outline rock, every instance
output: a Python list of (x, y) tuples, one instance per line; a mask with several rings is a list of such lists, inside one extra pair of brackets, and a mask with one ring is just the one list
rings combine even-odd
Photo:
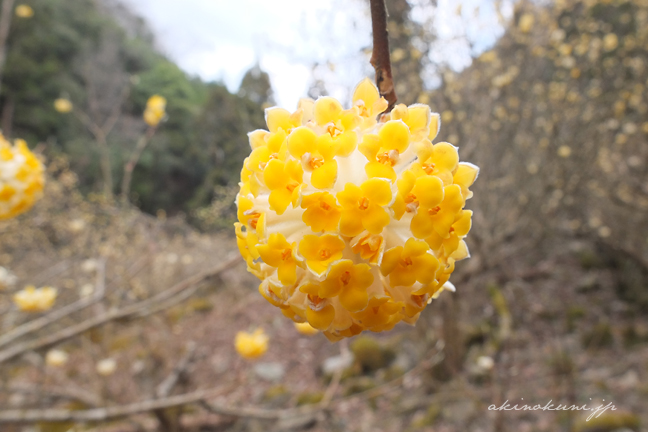
[(632, 413), (626, 412), (614, 412), (606, 411), (601, 414), (598, 417), (594, 416), (589, 421), (584, 418), (577, 422), (574, 428), (574, 432), (625, 432), (629, 431), (638, 432), (639, 430), (640, 420), (638, 416)]
[(396, 356), (393, 350), (382, 345), (374, 338), (367, 336), (359, 336), (350, 344), (350, 349), (354, 356), (356, 362), (361, 366), (363, 373), (370, 373), (382, 368), (389, 366), (392, 363)]
[(339, 355), (327, 358), (323, 361), (322, 366), (322, 371), (324, 376), (329, 378), (334, 375), (336, 371), (345, 370), (352, 367), (354, 359), (353, 355), (350, 352), (345, 355)]
[(279, 363), (273, 362), (268, 362), (266, 363), (259, 363), (254, 366), (254, 373), (260, 378), (267, 381), (280, 381), (283, 377), (285, 373), (285, 369), (283, 365)]

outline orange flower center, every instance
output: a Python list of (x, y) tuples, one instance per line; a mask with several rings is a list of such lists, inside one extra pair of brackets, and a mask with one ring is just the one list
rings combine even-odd
[(426, 163), (422, 165), (422, 169), (429, 175), (433, 172), (435, 168), (435, 164), (433, 163)]
[(380, 163), (385, 164), (383, 165), (393, 166), (397, 163), (399, 154), (397, 150), (390, 150), (392, 151), (385, 152), (377, 156), (377, 161)]
[(413, 194), (411, 193), (405, 197), (404, 201), (406, 204), (406, 210), (408, 213), (412, 213), (416, 212), (419, 206), (418, 198)]
[(429, 215), (432, 216), (436, 215), (441, 209), (439, 206), (436, 206), (436, 207), (429, 209), (428, 212)]
[(320, 157), (311, 157), (309, 164), (312, 169), (316, 169), (320, 167), (324, 164), (324, 159)]
[(369, 206), (369, 202), (368, 198), (364, 197), (362, 197), (358, 202), (358, 208), (361, 210), (366, 210)]
[(324, 305), (325, 300), (313, 294), (308, 294), (307, 298), (310, 302), (311, 309), (316, 310), (320, 310), (325, 304)]
[(342, 134), (342, 130), (338, 129), (337, 127), (333, 125), (329, 125), (327, 129), (327, 132), (334, 138)]
[(289, 248), (283, 250), (281, 257), (282, 259), (283, 260), (285, 261), (292, 256), (292, 250)]
[(348, 285), (351, 279), (351, 275), (349, 271), (347, 271), (341, 276), (340, 280), (344, 286)]
[(330, 210), (331, 206), (325, 202), (321, 201), (323, 202), (320, 202), (320, 206), (323, 210), (327, 211)]
[(319, 251), (319, 256), (321, 260), (327, 260), (331, 255), (330, 251), (327, 249), (323, 249)]
[(406, 267), (411, 266), (413, 263), (412, 259), (410, 257), (406, 257), (400, 261), (401, 266)]
[(413, 301), (420, 307), (424, 307), (427, 302), (427, 295), (423, 294), (425, 295), (413, 295), (411, 296)]
[(249, 216), (248, 222), (251, 228), (256, 229), (259, 218), (261, 214), (258, 211), (254, 210), (248, 210), (244, 212), (244, 215)]
[(296, 181), (290, 181), (286, 187), (286, 188), (288, 191), (293, 192), (295, 188), (297, 188), (299, 185), (300, 184)]

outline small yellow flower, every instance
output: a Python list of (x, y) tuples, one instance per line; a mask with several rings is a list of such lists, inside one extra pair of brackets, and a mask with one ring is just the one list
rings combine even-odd
[(13, 300), (20, 310), (26, 312), (42, 312), (48, 310), (53, 307), (57, 294), (56, 288), (50, 287), (35, 288), (34, 286), (27, 286), (26, 288), (13, 295)]
[(44, 182), (44, 167), (38, 159), (29, 149), (24, 140), (16, 140), (13, 147), (0, 133), (0, 220), (11, 218), (20, 214), (31, 208), (37, 200), (41, 198)]
[(21, 5), (16, 6), (15, 11), (16, 16), (20, 18), (29, 18), (33, 17), (34, 13), (34, 11), (29, 5), (23, 4), (19, 4)]
[(262, 328), (258, 328), (254, 332), (250, 333), (241, 331), (236, 334), (235, 341), (235, 346), (236, 350), (240, 356), (246, 359), (255, 359), (264, 355), (268, 348), (269, 337), (264, 332)]
[(338, 193), (337, 197), (343, 209), (340, 224), (340, 232), (346, 236), (353, 237), (366, 230), (373, 234), (380, 234), (385, 226), (389, 224), (390, 218), (388, 213), (384, 207), (392, 203), (393, 197), (390, 182), (383, 178), (372, 178), (367, 180), (359, 187), (351, 183), (346, 184), (344, 190)]
[[(447, 142), (432, 144), (439, 131), (442, 117), (425, 105), (397, 105), (386, 114), (387, 103), (369, 80), (365, 79), (354, 90), (352, 107), (346, 110), (332, 97), (301, 100), (295, 113), (276, 107), (266, 110), (267, 130), (257, 130), (248, 135), (252, 151), (241, 171), (240, 191), (237, 197), (238, 221), (235, 225), (238, 246), (250, 272), (260, 278), (259, 292), (267, 301), (300, 326), (321, 331), (332, 342), (368, 330), (378, 332), (390, 330), (399, 322), (414, 324), (427, 304), (446, 290), (455, 291), (449, 280), (456, 262), (470, 256), (464, 239), (471, 227), (472, 211), (463, 210), (479, 171), (475, 165), (459, 161), (458, 149)], [(453, 113), (449, 111), (442, 116), (445, 121), (452, 121)]]
[(57, 112), (62, 113), (68, 113), (72, 111), (73, 107), (73, 105), (71, 101), (67, 99), (63, 98), (59, 98), (54, 101), (54, 107)]
[(144, 112), (143, 117), (145, 121), (148, 125), (152, 127), (156, 127), (162, 121), (166, 115), (165, 111), (167, 102), (165, 98), (161, 96), (157, 95), (153, 95), (148, 99), (145, 111)]
[(296, 276), (297, 262), (295, 258), (295, 250), (296, 243), (289, 244), (281, 233), (275, 233), (269, 236), (267, 244), (258, 246), (257, 250), (262, 260), (268, 265), (278, 268), (278, 275), (280, 282), (284, 285), (293, 285), (296, 281)]
[(345, 248), (345, 242), (337, 235), (326, 234), (321, 236), (311, 235), (305, 235), (299, 245), (299, 252), (305, 259), (307, 267), (316, 274), (321, 275), (328, 269), (328, 265), (332, 262), (342, 258), (342, 253)]
[(310, 336), (319, 333), (319, 332), (320, 331), (313, 327), (307, 322), (300, 323), (296, 322), (295, 321), (294, 325), (297, 331), (302, 334)]
[(338, 204), (334, 196), (327, 192), (317, 192), (302, 196), (301, 207), (306, 209), (302, 215), (302, 219), (305, 224), (311, 228), (313, 232), (337, 231), (342, 212), (342, 208)]

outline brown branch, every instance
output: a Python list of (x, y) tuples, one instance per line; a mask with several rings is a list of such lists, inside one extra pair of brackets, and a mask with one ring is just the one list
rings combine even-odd
[(0, 352), (0, 363), (10, 360), (28, 351), (48, 347), (115, 320), (138, 316), (143, 310), (156, 307), (159, 303), (163, 303), (208, 278), (216, 275), (228, 269), (243, 258), (237, 254), (215, 267), (193, 276), (150, 298), (136, 303), (118, 310), (113, 310), (46, 336), (14, 345), (5, 350)]
[(59, 320), (83, 309), (103, 299), (105, 292), (105, 260), (101, 260), (97, 270), (97, 279), (95, 287), (95, 291), (92, 296), (80, 300), (60, 308), (40, 318), (28, 322), (1, 336), (0, 337), (0, 348), (19, 338), (30, 333), (37, 331)]
[(10, 384), (4, 387), (0, 387), (0, 392), (30, 394), (34, 394), (40, 396), (49, 396), (58, 398), (62, 398), (74, 400), (81, 402), (86, 405), (95, 407), (103, 405), (100, 397), (88, 391), (81, 388), (73, 387), (68, 384), (64, 387), (56, 387), (48, 386), (44, 388), (39, 385), (16, 383), (18, 384)]
[(128, 161), (124, 167), (124, 172), (121, 187), (121, 196), (122, 204), (126, 205), (129, 201), (130, 187), (132, 179), (132, 174), (140, 158), (142, 153), (158, 128), (154, 127), (149, 127), (147, 131), (139, 140)]
[(207, 389), (186, 394), (159, 399), (152, 399), (125, 405), (121, 405), (84, 410), (54, 409), (16, 409), (0, 411), (0, 423), (22, 423), (45, 422), (99, 422), (151, 411), (185, 405), (198, 402), (221, 395), (224, 389)]
[(370, 5), (372, 21), (373, 45), (373, 50), (370, 62), (375, 70), (375, 77), (377, 86), (381, 95), (386, 99), (389, 104), (387, 112), (391, 111), (397, 101), (397, 97), (395, 92), (392, 75), (390, 57), (388, 36), (387, 23), (387, 13), (385, 0), (370, 0)]
[(156, 392), (156, 396), (159, 398), (167, 397), (180, 379), (186, 372), (193, 360), (198, 345), (194, 341), (190, 341), (187, 345), (187, 351), (184, 356), (171, 372), (158, 386)]

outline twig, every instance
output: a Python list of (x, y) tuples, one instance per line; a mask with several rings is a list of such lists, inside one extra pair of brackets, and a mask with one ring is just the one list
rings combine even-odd
[[(338, 389), (344, 370), (344, 368), (340, 367), (335, 372), (333, 376), (330, 384), (324, 394), (320, 403), (323, 407), (327, 407), (331, 401)], [(343, 358), (349, 355), (348, 346), (348, 342), (345, 338), (344, 340), (340, 341), (340, 354), (342, 358)]]
[(53, 387), (49, 386), (44, 388), (43, 387), (31, 384), (19, 384), (10, 384), (5, 387), (0, 387), (0, 391), (13, 393), (36, 394), (39, 396), (49, 396), (76, 400), (88, 406), (100, 406), (103, 402), (98, 396), (86, 390), (79, 388), (74, 388), (68, 384), (64, 387)]
[(154, 307), (161, 303), (208, 278), (216, 275), (230, 268), (234, 264), (241, 260), (241, 256), (237, 254), (215, 267), (187, 279), (160, 293), (148, 299), (136, 303), (118, 310), (114, 310), (69, 327), (47, 336), (33, 340), (20, 343), (0, 352), (0, 363), (14, 358), (25, 352), (50, 346), (71, 338), (77, 335), (115, 320), (136, 316), (143, 310)]
[(130, 193), (130, 187), (132, 179), (132, 174), (145, 148), (157, 129), (156, 127), (149, 127), (147, 131), (139, 140), (128, 161), (125, 165), (121, 188), (121, 196), (122, 204), (127, 204), (129, 200), (128, 196)]
[(5, 346), (15, 340), (25, 335), (39, 330), (57, 321), (81, 310), (103, 299), (105, 292), (105, 260), (101, 259), (97, 269), (97, 276), (95, 290), (92, 296), (85, 298), (73, 303), (60, 308), (40, 318), (28, 322), (1, 336), (0, 337), (0, 347)]
[(373, 50), (370, 62), (375, 70), (375, 77), (377, 86), (381, 95), (388, 101), (389, 105), (387, 109), (388, 113), (393, 108), (397, 101), (397, 97), (395, 92), (392, 75), (389, 48), (387, 24), (387, 14), (385, 0), (370, 0), (370, 5), (372, 21), (373, 45)]
[(168, 396), (183, 374), (185, 374), (188, 368), (192, 362), (196, 351), (197, 345), (194, 341), (190, 341), (187, 345), (187, 351), (184, 356), (174, 368), (169, 376), (163, 380), (157, 388), (156, 395), (159, 398), (163, 398)]
[(22, 423), (45, 422), (99, 422), (146, 412), (194, 403), (221, 395), (224, 389), (207, 389), (186, 394), (159, 399), (153, 399), (129, 404), (83, 410), (53, 409), (22, 409), (0, 410), (0, 423)]

